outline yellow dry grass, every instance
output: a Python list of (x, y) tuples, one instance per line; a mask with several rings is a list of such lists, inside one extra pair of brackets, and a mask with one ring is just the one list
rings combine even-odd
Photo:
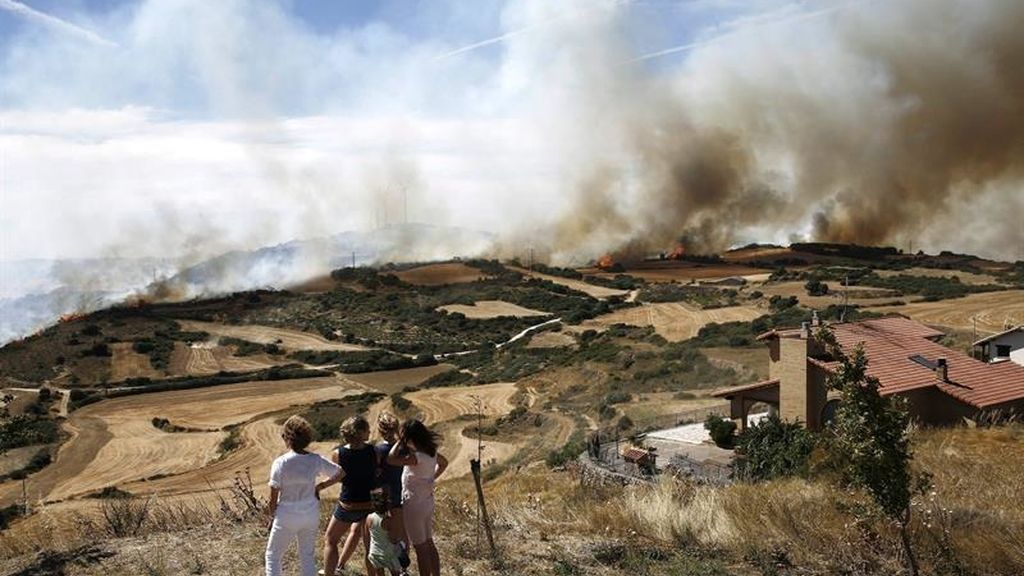
[(431, 377), (438, 374), (454, 369), (454, 365), (441, 363), (433, 366), (428, 366), (398, 370), (384, 371), (355, 374), (345, 374), (344, 378), (361, 386), (389, 394), (401, 392), (404, 388), (418, 386)]
[(247, 356), (234, 356), (230, 347), (220, 346), (207, 342), (187, 344), (182, 342), (176, 342), (169, 364), (169, 372), (174, 375), (205, 375), (214, 374), (221, 371), (253, 371), (293, 362), (284, 356), (276, 358), (265, 354)]
[(975, 318), (979, 334), (1000, 332), (1008, 325), (1024, 325), (1024, 290), (1010, 290), (969, 295), (962, 298), (942, 300), (935, 302), (917, 302), (904, 305), (875, 308), (869, 310), (885, 313), (899, 313), (923, 323), (963, 330), (972, 330)]
[(318, 334), (283, 328), (255, 325), (234, 325), (186, 320), (179, 321), (183, 330), (192, 331), (205, 331), (214, 336), (232, 337), (262, 344), (278, 343), (283, 348), (290, 350), (332, 350), (343, 351), (366, 350), (367, 347), (328, 340)]
[(700, 328), (710, 323), (720, 323), (734, 321), (750, 321), (762, 315), (762, 311), (752, 306), (737, 306), (704, 310), (696, 308), (684, 303), (671, 302), (667, 303), (645, 303), (636, 307), (622, 309), (585, 321), (578, 326), (583, 329), (595, 329), (602, 330), (619, 323), (637, 326), (653, 326), (656, 332), (671, 342), (675, 342), (694, 337)]
[(498, 300), (483, 300), (475, 302), (472, 306), (461, 304), (454, 304), (442, 306), (437, 309), (453, 313), (460, 313), (471, 319), (487, 319), (501, 317), (527, 317), (546, 316), (548, 313), (527, 308), (511, 303)]
[(612, 296), (625, 296), (629, 291), (608, 288), (587, 283), (580, 280), (576, 280), (562, 277), (544, 274), (519, 267), (510, 266), (509, 268), (527, 276), (550, 281), (554, 283), (562, 285), (574, 290), (584, 293), (594, 298), (601, 299), (605, 299)]
[(120, 382), (130, 378), (138, 378), (143, 377), (156, 379), (165, 376), (153, 367), (148, 356), (134, 351), (130, 342), (124, 343), (115, 343), (110, 346), (112, 354), (111, 361), (111, 381)]
[[(229, 481), (233, 470), (209, 467), (218, 457), (217, 446), (225, 434), (220, 428), (245, 422), (260, 415), (300, 405), (342, 397), (353, 389), (334, 377), (245, 383), (198, 389), (138, 395), (109, 400), (87, 406), (72, 413), (66, 425), (73, 435), (62, 447), (54, 463), (29, 479), (29, 491), (34, 500), (65, 499), (110, 486), (125, 486), (145, 492), (167, 489), (169, 484), (179, 491), (199, 491), (209, 489), (204, 480)], [(242, 437), (245, 445), (267, 445), (272, 452), (280, 444), (266, 434), (269, 424), (257, 422), (244, 427)], [(154, 417), (166, 418), (175, 426), (209, 431), (168, 433), (154, 427), (151, 422)], [(0, 503), (8, 503), (19, 496), (20, 487), (9, 482), (0, 485)], [(173, 475), (161, 483), (129, 484), (142, 479), (163, 475)], [(258, 459), (251, 459), (251, 465), (262, 464)]]
[(481, 270), (458, 262), (442, 263), (424, 265), (392, 273), (404, 282), (415, 285), (430, 286), (473, 282), (487, 277)]

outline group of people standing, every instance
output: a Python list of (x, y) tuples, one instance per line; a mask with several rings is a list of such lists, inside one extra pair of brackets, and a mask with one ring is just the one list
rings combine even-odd
[(410, 543), (415, 552), (419, 576), (435, 576), (440, 574), (439, 556), (432, 537), (432, 521), (434, 506), (434, 483), (449, 463), (438, 451), (438, 436), (417, 419), (402, 422), (385, 411), (377, 419), (378, 444), (370, 443), (370, 424), (361, 416), (347, 418), (339, 428), (345, 443), (332, 452), (330, 460), (306, 450), (314, 437), (310, 423), (298, 416), (292, 416), (284, 424), (282, 437), (289, 450), (272, 463), (269, 484), (271, 491), (269, 504), (270, 530), (266, 551), (266, 575), (280, 576), (283, 555), (293, 540), (298, 540), (298, 556), (302, 576), (315, 576), (315, 542), (319, 524), (319, 492), (335, 484), (341, 483), (340, 495), (324, 535), (324, 574), (333, 575), (341, 571), (363, 541), (367, 576), (403, 575), (409, 563), (408, 551)]

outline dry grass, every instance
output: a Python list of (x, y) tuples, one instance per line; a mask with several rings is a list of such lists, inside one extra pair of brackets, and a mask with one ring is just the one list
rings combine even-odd
[(703, 310), (695, 308), (685, 303), (670, 302), (668, 303), (645, 303), (638, 307), (626, 308), (585, 321), (579, 325), (581, 328), (602, 330), (619, 323), (635, 326), (653, 326), (656, 332), (671, 342), (681, 341), (695, 336), (702, 327), (710, 323), (721, 323), (733, 321), (748, 322), (762, 315), (764, 312), (752, 306), (737, 306)]
[(409, 284), (428, 286), (436, 286), (440, 285), (472, 282), (488, 277), (481, 270), (456, 262), (424, 265), (393, 273), (396, 277)]
[(470, 319), (488, 319), (502, 317), (526, 317), (547, 316), (546, 312), (534, 310), (499, 300), (484, 300), (475, 302), (472, 306), (461, 304), (453, 304), (439, 307), (438, 309), (451, 313), (459, 313)]
[(972, 330), (976, 318), (979, 334), (998, 332), (1004, 330), (1006, 325), (1017, 325), (1024, 324), (1024, 291), (1018, 290), (1005, 291), (973, 294), (961, 298), (944, 300), (936, 302), (916, 302), (901, 306), (880, 307), (872, 310), (884, 313), (899, 313), (923, 323), (965, 330)]

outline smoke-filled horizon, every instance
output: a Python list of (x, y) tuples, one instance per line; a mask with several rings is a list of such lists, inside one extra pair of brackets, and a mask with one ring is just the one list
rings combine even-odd
[[(145, 0), (90, 14), (51, 15), (71, 22), (39, 28), (27, 23), (0, 45), (0, 129), (2, 197), (0, 260), (34, 257), (163, 257), (183, 268), (225, 253), (408, 221), (447, 224), (496, 233), (496, 251), (515, 255), (532, 247), (565, 264), (609, 253), (665, 251), (681, 240), (694, 251), (716, 251), (752, 241), (824, 240), (967, 252), (1008, 260), (1022, 258), (1024, 201), (1024, 41), (1014, 27), (1024, 19), (1024, 4), (1010, 0), (831, 1), (808, 6), (781, 1), (668, 3), (489, 1), (470, 11), (460, 2), (439, 2), (410, 15), (385, 2), (379, 13), (321, 29), (291, 11), (292, 4)], [(299, 270), (319, 271), (332, 255), (313, 253)], [(78, 269), (67, 286), (92, 284)]]

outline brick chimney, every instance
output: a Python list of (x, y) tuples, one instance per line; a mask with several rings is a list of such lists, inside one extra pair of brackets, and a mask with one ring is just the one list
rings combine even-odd
[(937, 358), (936, 363), (935, 374), (937, 379), (944, 382), (948, 382), (948, 366), (946, 358)]

